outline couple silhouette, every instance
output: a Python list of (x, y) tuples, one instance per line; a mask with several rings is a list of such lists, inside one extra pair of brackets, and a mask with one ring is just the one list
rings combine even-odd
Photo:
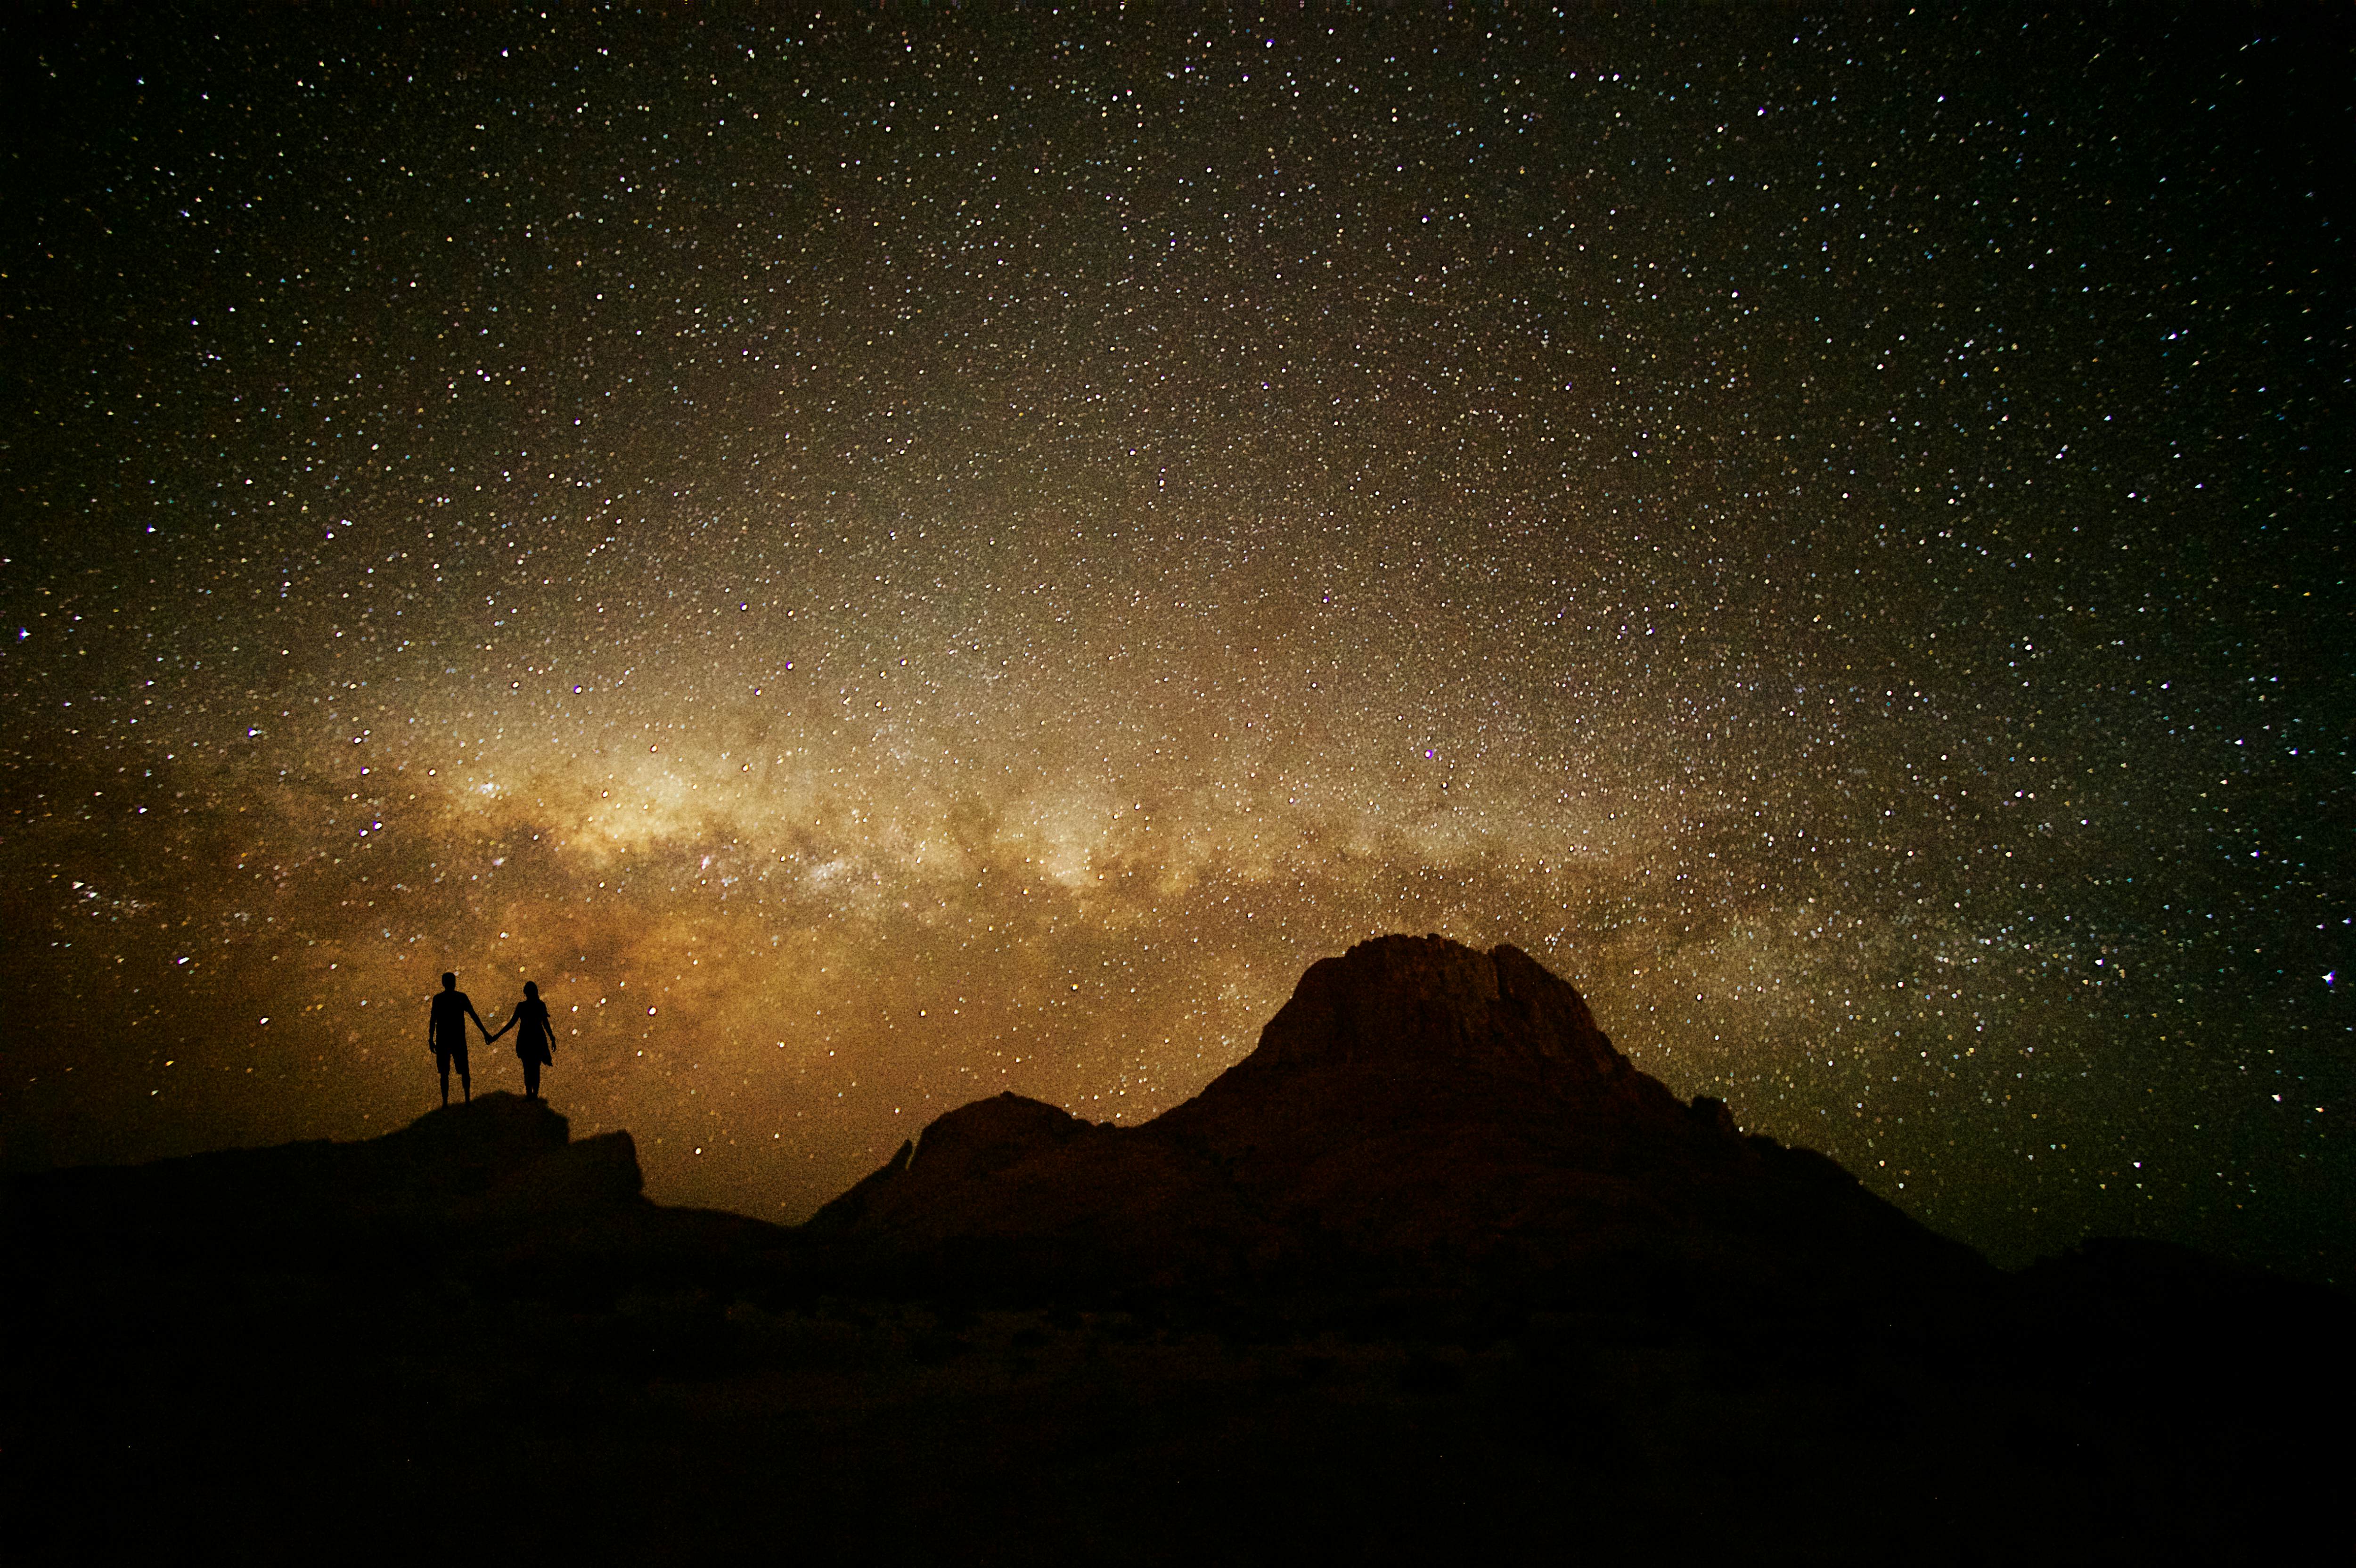
[(536, 982), (526, 982), (523, 996), (506, 1024), (494, 1033), (484, 1024), (466, 994), (457, 989), (455, 972), (442, 975), (443, 990), (432, 999), (429, 1019), (429, 1044), (436, 1059), (443, 1104), (447, 1106), (451, 1068), (455, 1063), (466, 1099), (471, 1101), (471, 1080), (465, 1022), (471, 1018), (487, 1045), (513, 1029), (519, 1031), (515, 1051), (523, 1067), (527, 1099), (537, 1099), (541, 1064), (552, 1062), (552, 1032), (548, 1008), (540, 997)]

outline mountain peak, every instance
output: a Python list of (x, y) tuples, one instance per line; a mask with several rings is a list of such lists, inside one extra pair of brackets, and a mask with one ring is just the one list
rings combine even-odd
[(1352, 1064), (1438, 1065), (1443, 1060), (1468, 1065), (1528, 1070), (1548, 1063), (1580, 1078), (1611, 1078), (1633, 1071), (1600, 1029), (1580, 993), (1516, 947), (1502, 944), (1485, 953), (1435, 935), (1389, 935), (1356, 944), (1341, 956), (1319, 960), (1304, 974), (1293, 996), (1266, 1027), (1251, 1060), (1270, 1066), (1324, 1066)]
[(1683, 1102), (1615, 1051), (1574, 987), (1511, 945), (1481, 952), (1440, 937), (1380, 937), (1312, 965), (1249, 1054), (1188, 1102), (1137, 1127), (1091, 1124), (1011, 1094), (954, 1109), (813, 1220), (813, 1229), (901, 1263), (1160, 1280), (1268, 1275), (1344, 1257), (1401, 1279), (1465, 1265), (1543, 1278), (1651, 1257), (1802, 1291), (1923, 1271), (1946, 1278), (1986, 1270), (1975, 1254), (1924, 1230), (1822, 1156), (1741, 1133), (1719, 1100)]

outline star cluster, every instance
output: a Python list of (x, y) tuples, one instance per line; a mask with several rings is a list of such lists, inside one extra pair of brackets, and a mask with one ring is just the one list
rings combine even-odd
[[(19, 1166), (389, 1128), (432, 1101), (423, 999), (447, 967), (496, 1025), (532, 977), (559, 1019), (549, 1091), (579, 1128), (631, 1127), (656, 1197), (798, 1219), (949, 1106), (1009, 1087), (1102, 1119), (1151, 1116), (1240, 1056), (1309, 961), (1387, 930), (1520, 944), (1582, 988), (1622, 1048), (1680, 1092), (1722, 1094), (1746, 1125), (1828, 1150), (1895, 1202), (2011, 1262), (2099, 1231), (2168, 1235), (2326, 1278), (2351, 1266), (2346, 434), (2349, 40), (2321, 19), (2027, 16), (1301, 14), (1275, 27), (1169, 15), (318, 11), (13, 22), (4, 267), (6, 970), (16, 1008), (0, 1125)], [(477, 1052), (477, 1086), (515, 1087), (506, 1043)]]

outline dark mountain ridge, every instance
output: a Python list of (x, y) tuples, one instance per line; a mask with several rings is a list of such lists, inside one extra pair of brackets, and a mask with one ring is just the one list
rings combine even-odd
[(911, 1264), (954, 1254), (960, 1267), (1028, 1275), (1118, 1275), (1158, 1285), (1275, 1281), (1349, 1265), (1362, 1277), (1496, 1285), (1673, 1265), (1728, 1285), (1811, 1294), (1907, 1286), (1984, 1287), (1994, 1273), (1975, 1253), (1921, 1226), (1819, 1154), (1740, 1133), (1719, 1100), (1681, 1101), (1614, 1049), (1575, 989), (1511, 945), (1482, 953), (1438, 937), (1389, 936), (1312, 965), (1250, 1054), (1183, 1104), (1134, 1128), (1088, 1123), (1008, 1093), (951, 1111), (809, 1222), (808, 1232)]
[(1851, 1562), (2271, 1560), (2337, 1524), (2335, 1487), (2351, 1445), (2313, 1421), (2352, 1392), (2348, 1298), (2154, 1242), (2103, 1241), (2008, 1275), (1884, 1203), (1825, 1157), (1740, 1132), (1722, 1104), (1678, 1099), (1613, 1050), (1575, 990), (1519, 951), (1389, 936), (1312, 965), (1252, 1052), (1185, 1104), (1134, 1128), (1092, 1124), (1012, 1094), (958, 1107), (798, 1229), (648, 1202), (626, 1133), (579, 1140), (547, 1105), (492, 1093), (364, 1144), (310, 1143), (13, 1179), (4, 1189), (0, 1544), (16, 1560), (198, 1552), (586, 1555), (669, 1561), (794, 1552), (814, 1561), (1422, 1560), (1470, 1551)]

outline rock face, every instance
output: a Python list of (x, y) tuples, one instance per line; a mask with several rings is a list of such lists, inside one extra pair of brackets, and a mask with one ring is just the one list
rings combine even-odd
[(1884, 1203), (1825, 1157), (1740, 1133), (1719, 1101), (1682, 1102), (1614, 1050), (1576, 990), (1515, 947), (1478, 952), (1437, 937), (1392, 936), (1312, 965), (1250, 1054), (1190, 1101), (1133, 1129), (1090, 1124), (1012, 1093), (958, 1108), (812, 1220), (808, 1232), (915, 1265), (1126, 1277), (1151, 1285), (1246, 1279), (1598, 1280), (1662, 1268), (1784, 1292), (1840, 1292), (1982, 1276), (1987, 1265)]

